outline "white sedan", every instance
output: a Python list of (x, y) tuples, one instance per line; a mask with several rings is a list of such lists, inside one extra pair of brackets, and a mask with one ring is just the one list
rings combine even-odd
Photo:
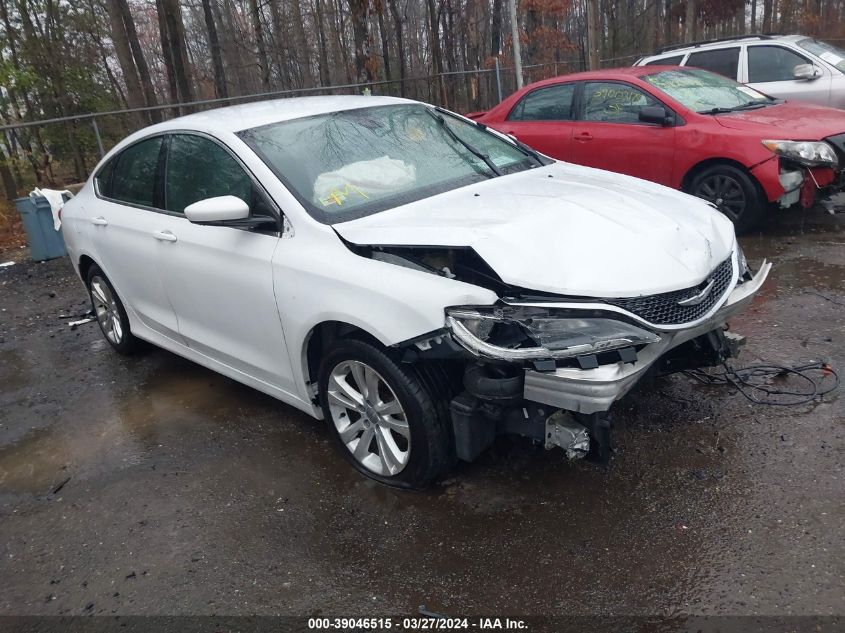
[(737, 243), (731, 222), (702, 200), (637, 179), (551, 160), (479, 124), (425, 104), (400, 99), (362, 96), (301, 98), (255, 103), (194, 114), (143, 129), (121, 142), (106, 156), (82, 190), (63, 210), (64, 235), (74, 267), (89, 290), (102, 332), (117, 352), (130, 353), (141, 339), (186, 357), (324, 420), (341, 453), (363, 474), (390, 485), (422, 488), (447, 471), (456, 459), (473, 460), (501, 433), (517, 433), (576, 457), (607, 458), (611, 449), (608, 409), (643, 376), (720, 363), (733, 352), (723, 332), (726, 319), (744, 307), (767, 277), (768, 264), (752, 275)]

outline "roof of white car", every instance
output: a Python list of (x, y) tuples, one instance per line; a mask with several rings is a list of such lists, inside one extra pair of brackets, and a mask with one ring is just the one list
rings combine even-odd
[(792, 42), (806, 38), (809, 36), (797, 34), (790, 35), (774, 35), (761, 37), (761, 36), (750, 35), (745, 37), (741, 36), (721, 39), (710, 42), (692, 43), (687, 46), (678, 45), (654, 54), (644, 57), (643, 59), (650, 59), (654, 57), (669, 57), (690, 51), (734, 46), (740, 43), (748, 43), (755, 42), (763, 44), (770, 42)]
[(160, 125), (160, 129), (182, 129), (195, 127), (228, 132), (234, 132), (278, 122), (337, 111), (414, 102), (406, 99), (378, 96), (351, 95), (353, 96), (318, 96), (275, 99), (219, 108), (200, 112), (172, 119)]

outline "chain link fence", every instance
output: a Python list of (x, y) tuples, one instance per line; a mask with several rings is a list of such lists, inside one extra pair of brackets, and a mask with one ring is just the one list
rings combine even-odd
[[(33, 185), (61, 185), (85, 179), (102, 156), (115, 144), (132, 132), (150, 123), (212, 108), (262, 100), (300, 96), (369, 94), (405, 97), (438, 105), (462, 113), (489, 109), (516, 90), (516, 77), (513, 67), (500, 66), (497, 61), (493, 67), (363, 83), (284, 90), (139, 108), (87, 113), (28, 122), (13, 122), (0, 126), (0, 130), (5, 136), (5, 150), (14, 165), (19, 189)], [(525, 83), (583, 70), (583, 64), (576, 61), (562, 61), (522, 66)], [(52, 144), (61, 145), (58, 152)]]

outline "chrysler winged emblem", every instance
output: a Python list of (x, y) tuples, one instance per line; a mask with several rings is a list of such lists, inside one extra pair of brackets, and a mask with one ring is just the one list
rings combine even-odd
[(688, 298), (678, 301), (678, 305), (685, 307), (694, 306), (701, 304), (708, 298), (715, 284), (715, 279), (710, 279), (705, 287), (697, 294)]

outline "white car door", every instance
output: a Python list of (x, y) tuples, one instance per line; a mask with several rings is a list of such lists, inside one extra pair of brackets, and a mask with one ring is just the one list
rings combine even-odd
[(281, 242), (273, 223), (255, 230), (192, 223), (182, 214), (186, 206), (203, 199), (225, 195), (235, 195), (251, 205), (252, 213), (272, 214), (269, 200), (234, 155), (215, 140), (200, 134), (178, 133), (170, 136), (165, 172), (165, 205), (176, 225), (172, 230), (174, 240), (161, 245), (159, 263), (162, 282), (179, 320), (179, 331), (187, 345), (203, 355), (287, 392), (294, 392), (291, 369), (273, 289), (272, 255)]
[(832, 76), (828, 69), (819, 64), (815, 64), (821, 75), (814, 79), (794, 79), (795, 66), (813, 63), (810, 59), (787, 47), (771, 44), (750, 44), (746, 46), (747, 56), (745, 68), (747, 75), (743, 81), (754, 88), (772, 96), (789, 100), (804, 101), (826, 106), (830, 104), (830, 99)]
[(97, 203), (87, 207), (90, 225), (89, 229), (97, 262), (115, 287), (123, 302), (144, 326), (171, 339), (179, 340), (177, 320), (157, 272), (157, 254), (159, 245), (170, 218), (162, 212), (163, 202), (159, 200), (157, 181), (162, 154), (164, 137), (157, 136), (137, 142), (123, 150), (101, 169), (96, 178)]

